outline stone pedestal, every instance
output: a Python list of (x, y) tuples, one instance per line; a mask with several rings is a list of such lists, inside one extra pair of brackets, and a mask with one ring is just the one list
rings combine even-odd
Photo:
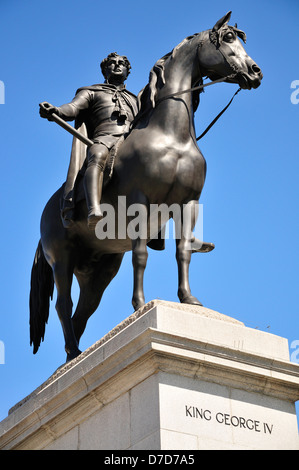
[(294, 402), (299, 399), (299, 366), (290, 362), (287, 340), (271, 334), (248, 328), (234, 319), (205, 308), (155, 300), (136, 312), (73, 361), (60, 368), (40, 387), (13, 408), (7, 418), (0, 423), (0, 449), (80, 449), (131, 450), (262, 449), (299, 449), (298, 430)]

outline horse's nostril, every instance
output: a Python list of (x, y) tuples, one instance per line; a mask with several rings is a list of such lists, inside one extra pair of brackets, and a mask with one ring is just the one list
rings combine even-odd
[(255, 64), (253, 64), (252, 67), (252, 71), (257, 74), (260, 74), (261, 73), (261, 69)]

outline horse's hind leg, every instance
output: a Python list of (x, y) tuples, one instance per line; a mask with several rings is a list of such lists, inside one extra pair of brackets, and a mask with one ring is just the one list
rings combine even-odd
[(134, 277), (133, 296), (132, 300), (132, 304), (135, 310), (137, 310), (144, 305), (145, 302), (143, 280), (144, 278), (144, 272), (146, 267), (148, 255), (147, 250), (147, 239), (140, 238), (133, 240), (132, 247), (132, 257)]
[(179, 283), (178, 290), (178, 296), (181, 303), (184, 303), (196, 305), (202, 305), (197, 298), (192, 295), (191, 292), (189, 280), (189, 268), (192, 252), (191, 244), (192, 236), (192, 231), (194, 228), (196, 221), (196, 212), (194, 209), (194, 201), (191, 201), (181, 215), (180, 220), (176, 219), (175, 221), (176, 229), (176, 256), (178, 267), (178, 279)]
[[(128, 216), (131, 221), (128, 225), (128, 234), (132, 242), (132, 253), (133, 275), (134, 279), (132, 303), (135, 310), (137, 310), (145, 304), (143, 279), (148, 257), (147, 246), (147, 234), (148, 230), (147, 226), (148, 218), (148, 200), (142, 192), (137, 192), (135, 196), (134, 204), (128, 209)], [(140, 228), (137, 232), (131, 231), (131, 222), (135, 228)], [(136, 225), (136, 220), (133, 222), (136, 212), (139, 214), (137, 218), (138, 222)], [(133, 215), (131, 217), (131, 207)]]
[(72, 319), (75, 336), (78, 343), (85, 329), (89, 317), (94, 313), (98, 306), (102, 297), (104, 291), (108, 285), (117, 273), (121, 264), (124, 254), (121, 253), (117, 254), (104, 254), (99, 262), (83, 272), (75, 272), (80, 288), (80, 294), (77, 307)]
[(71, 289), (73, 273), (72, 267), (71, 267), (69, 262), (60, 260), (53, 265), (53, 271), (54, 279), (57, 291), (57, 300), (55, 306), (62, 326), (65, 342), (65, 350), (67, 354), (67, 361), (68, 361), (78, 356), (81, 352), (78, 348), (78, 343), (75, 336), (71, 319), (72, 313), (72, 308)]

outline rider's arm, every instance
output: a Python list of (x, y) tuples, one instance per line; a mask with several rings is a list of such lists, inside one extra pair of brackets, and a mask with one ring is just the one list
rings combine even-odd
[(88, 90), (83, 90), (76, 94), (76, 95), (72, 101), (57, 108), (60, 117), (67, 121), (72, 121), (78, 116), (81, 111), (88, 109), (90, 104), (91, 98), (92, 93)]

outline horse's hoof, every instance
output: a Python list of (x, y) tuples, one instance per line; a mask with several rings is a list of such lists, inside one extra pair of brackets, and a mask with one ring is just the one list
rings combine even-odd
[(203, 306), (203, 304), (194, 296), (190, 294), (191, 295), (187, 295), (181, 298), (180, 297), (180, 302), (183, 303), (194, 305)]
[(70, 362), (71, 360), (76, 358), (77, 357), (81, 354), (81, 352), (79, 349), (71, 353), (68, 353), (67, 355), (66, 362)]
[(141, 300), (133, 300), (132, 303), (134, 310), (134, 311), (138, 311), (137, 310), (145, 305), (145, 301)]

